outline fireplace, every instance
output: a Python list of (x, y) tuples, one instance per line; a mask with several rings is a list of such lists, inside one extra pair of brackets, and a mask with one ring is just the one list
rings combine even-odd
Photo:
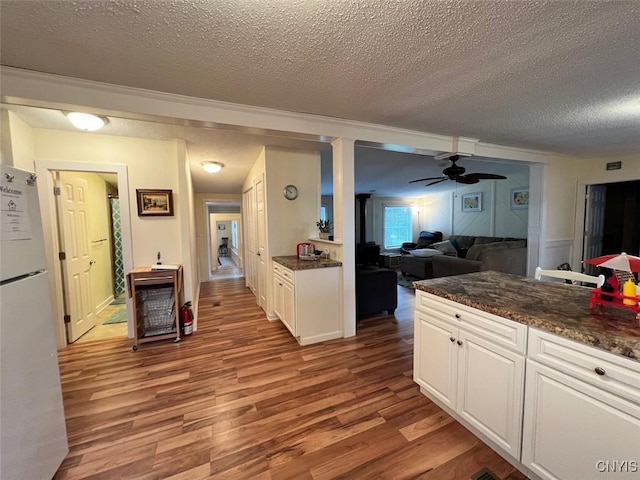
[(380, 246), (371, 241), (372, 242), (367, 242), (366, 237), (366, 202), (371, 196), (371, 194), (357, 194), (356, 198), (358, 202), (359, 214), (359, 241), (356, 245), (356, 265), (374, 265), (378, 263), (380, 252)]

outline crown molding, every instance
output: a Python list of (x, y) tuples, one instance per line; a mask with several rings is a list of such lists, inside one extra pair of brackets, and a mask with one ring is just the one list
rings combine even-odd
[(126, 118), (192, 125), (209, 128), (230, 129), (252, 134), (283, 136), (330, 143), (337, 138), (353, 139), (369, 145), (391, 150), (410, 151), (434, 155), (439, 153), (453, 151), (461, 142), (475, 150), (475, 155), (497, 158), (547, 163), (550, 157), (548, 153), (484, 143), (477, 140), (463, 137), (453, 137), (386, 126), (304, 113), (298, 113), (186, 96), (32, 71), (11, 67), (1, 66), (2, 103), (24, 105), (44, 108), (65, 109), (85, 107), (98, 114)]

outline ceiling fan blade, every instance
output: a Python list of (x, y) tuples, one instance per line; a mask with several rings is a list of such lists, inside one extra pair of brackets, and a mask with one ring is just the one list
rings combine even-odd
[(425, 185), (425, 187), (426, 187), (440, 183), (444, 181), (449, 180), (448, 178), (444, 177), (445, 178), (440, 178), (440, 179)]
[(474, 184), (479, 182), (479, 179), (471, 177), (470, 175), (465, 176), (461, 175), (457, 176), (453, 179), (458, 183), (467, 184)]
[(508, 178), (502, 175), (486, 173), (471, 173), (464, 176), (467, 178), (471, 178), (480, 180), (487, 179), (504, 179)]
[(435, 180), (445, 180), (448, 178), (444, 177), (440, 176), (441, 177), (435, 177), (423, 178), (415, 180), (408, 182), (409, 183), (414, 183), (426, 181)]

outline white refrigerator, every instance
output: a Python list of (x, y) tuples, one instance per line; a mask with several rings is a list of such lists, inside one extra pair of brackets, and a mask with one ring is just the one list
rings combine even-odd
[(51, 479), (68, 452), (68, 446), (56, 345), (53, 315), (35, 175), (6, 165), (0, 165), (0, 211), (1, 215), (0, 254), (0, 480)]

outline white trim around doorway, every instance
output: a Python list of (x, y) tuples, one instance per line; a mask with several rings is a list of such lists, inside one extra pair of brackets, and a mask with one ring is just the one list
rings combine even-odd
[[(133, 258), (132, 235), (130, 215), (130, 199), (127, 166), (122, 164), (117, 164), (43, 160), (35, 160), (36, 173), (40, 179), (42, 188), (38, 191), (45, 242), (45, 247), (50, 286), (55, 322), (56, 342), (59, 349), (67, 345), (65, 326), (63, 321), (64, 311), (63, 290), (60, 263), (58, 259), (59, 243), (56, 203), (53, 192), (54, 184), (52, 171), (74, 171), (98, 173), (113, 173), (117, 174), (120, 203), (121, 208), (122, 248), (124, 269), (128, 273), (133, 267)], [(131, 300), (127, 296), (128, 328), (128, 337), (133, 339), (133, 321)]]

